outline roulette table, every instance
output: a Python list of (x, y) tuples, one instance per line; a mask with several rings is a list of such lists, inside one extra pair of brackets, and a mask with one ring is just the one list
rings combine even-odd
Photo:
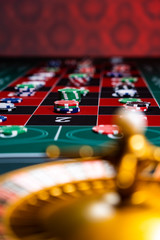
[[(115, 184), (115, 178), (117, 171), (117, 166), (112, 166), (112, 160), (119, 155), (115, 155), (124, 151), (124, 143), (128, 146), (126, 142), (120, 143), (124, 134), (98, 134), (91, 130), (95, 125), (114, 125), (113, 119), (117, 115), (116, 110), (123, 105), (119, 100), (120, 97), (114, 95), (112, 78), (109, 74), (117, 59), (113, 58), (98, 58), (92, 59), (95, 71), (90, 80), (84, 87), (90, 92), (80, 100), (80, 112), (73, 114), (62, 114), (54, 111), (54, 102), (59, 99), (58, 90), (71, 86), (67, 75), (75, 72), (77, 63), (82, 59), (58, 58), (55, 60), (61, 63), (59, 68), (51, 78), (31, 96), (20, 96), (24, 100), (16, 104), (16, 108), (12, 111), (1, 111), (3, 115), (7, 116), (7, 120), (0, 123), (0, 127), (11, 125), (24, 127), (28, 130), (22, 134), (0, 134), (0, 171), (1, 175), (0, 186), (0, 239), (10, 240), (15, 239), (52, 239), (56, 240), (71, 239), (106, 239), (105, 224), (98, 225), (81, 216), (82, 210), (93, 205), (92, 209), (88, 208), (87, 218), (91, 215), (93, 221), (94, 216), (103, 218), (103, 214), (108, 217), (113, 210), (111, 206), (119, 204), (119, 197), (125, 198), (125, 191), (120, 191), (125, 188)], [(130, 66), (130, 72), (131, 76), (138, 79), (134, 84), (137, 92), (136, 96), (145, 102), (149, 102), (150, 106), (145, 114), (148, 124), (145, 134), (146, 139), (153, 145), (160, 146), (160, 59), (154, 59), (130, 58), (122, 59), (120, 61)], [(17, 91), (15, 87), (19, 84), (26, 82), (29, 77), (47, 67), (51, 60), (44, 58), (39, 59), (33, 58), (29, 59), (0, 59), (0, 98), (17, 97)], [(154, 204), (159, 209), (159, 204), (156, 200), (159, 196), (157, 182), (147, 185), (152, 175), (158, 179), (159, 171), (159, 165), (154, 163), (146, 166), (146, 170), (139, 177), (147, 176), (147, 181), (139, 185), (130, 197), (124, 200), (126, 208), (123, 215), (118, 213), (123, 209), (118, 210), (116, 219), (109, 223), (108, 227), (118, 223), (115, 221), (123, 221), (126, 225), (129, 214), (134, 215), (134, 209), (139, 217), (138, 209), (143, 202), (144, 194), (149, 199), (146, 205), (149, 209), (147, 217), (148, 222), (151, 216), (158, 219), (158, 215), (152, 208)], [(147, 160), (159, 161), (159, 148), (156, 149), (154, 158), (151, 153), (147, 153)], [(46, 149), (53, 145), (56, 158), (49, 158)], [(126, 240), (129, 233), (132, 237), (132, 230), (123, 230), (119, 236)], [(137, 231), (139, 225), (135, 223), (132, 218), (130, 227)], [(144, 204), (142, 208), (142, 217), (140, 221), (144, 220), (145, 210)], [(154, 239), (142, 236), (136, 239)], [(112, 232), (108, 230), (107, 235), (111, 236)], [(108, 239), (118, 240), (117, 236)], [(104, 208), (104, 200), (108, 207)], [(130, 204), (135, 206), (130, 210)], [(136, 155), (138, 159), (144, 157)], [(86, 157), (80, 160), (75, 158)], [(83, 227), (84, 221), (87, 227)], [(154, 194), (150, 196), (149, 191)], [(132, 170), (136, 167), (132, 165)], [(121, 227), (120, 223), (119, 232)]]
[[(19, 135), (16, 137), (9, 136), (7, 139), (0, 137), (0, 174), (22, 167), (47, 161), (46, 154), (46, 149), (48, 145), (55, 144), (60, 147), (75, 145), (84, 145), (97, 146), (102, 145), (109, 140), (108, 136), (96, 134), (91, 131), (92, 127), (99, 124), (111, 124), (114, 113), (117, 108), (123, 105), (118, 101), (119, 97), (112, 97), (113, 87), (106, 74), (110, 70), (111, 66), (110, 59), (95, 59), (94, 64), (96, 67), (96, 72), (86, 88), (90, 90), (88, 95), (82, 98), (80, 105), (80, 112), (76, 114), (67, 115), (55, 113), (53, 107), (54, 101), (58, 99), (58, 89), (68, 86), (67, 74), (75, 69), (75, 66), (65, 64), (66, 59), (62, 59), (63, 63), (60, 71), (41, 88), (37, 91), (34, 96), (23, 97), (23, 102), (16, 104), (16, 110), (9, 112), (3, 112), (0, 114), (7, 116), (7, 121), (0, 123), (2, 125), (22, 125), (27, 127), (27, 133)], [(160, 122), (160, 111), (159, 106), (160, 102), (159, 87), (160, 69), (158, 59), (124, 59), (124, 63), (132, 63), (132, 76), (138, 77), (139, 79), (135, 86), (138, 93), (138, 97), (145, 101), (151, 102), (150, 108), (147, 112), (148, 126), (146, 133), (147, 138), (154, 144), (158, 144), (159, 140)], [(18, 60), (8, 59), (1, 60), (1, 76), (0, 95), (2, 99), (13, 95), (17, 91), (13, 88), (18, 84), (26, 81), (28, 75), (37, 71), (37, 69), (47, 64), (48, 59), (35, 59), (22, 59)]]

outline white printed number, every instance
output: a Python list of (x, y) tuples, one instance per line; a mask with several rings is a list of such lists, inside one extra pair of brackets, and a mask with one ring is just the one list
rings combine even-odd
[(56, 117), (55, 123), (56, 122), (70, 122), (71, 118), (72, 117)]

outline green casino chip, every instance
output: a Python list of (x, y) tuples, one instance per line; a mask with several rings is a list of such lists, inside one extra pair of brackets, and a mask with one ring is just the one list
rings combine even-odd
[(90, 91), (87, 89), (83, 87), (77, 88), (70, 88), (66, 87), (65, 89), (69, 89), (80, 90), (81, 94), (84, 96), (86, 96)]
[(81, 93), (84, 97), (85, 96), (89, 93), (89, 90), (87, 89), (80, 88)]
[(15, 86), (18, 88), (26, 88), (27, 86), (28, 89), (33, 88), (35, 88), (35, 85), (30, 83), (26, 84), (19, 84)]
[(122, 79), (121, 77), (121, 82), (123, 82), (128, 83), (126, 82), (134, 83), (138, 81), (138, 78), (134, 77), (123, 77)]
[[(66, 107), (64, 106), (56, 105), (55, 107), (58, 109), (66, 109)], [(77, 106), (68, 106), (67, 109), (70, 109), (77, 108)]]
[(0, 129), (0, 136), (1, 134), (6, 135), (12, 135), (16, 136), (20, 134), (26, 133), (27, 132), (27, 128), (23, 126), (13, 125), (10, 125), (6, 126), (1, 126)]
[(81, 93), (80, 89), (70, 88), (65, 88), (61, 89), (58, 89), (59, 95), (61, 100), (75, 100), (80, 102), (81, 100)]
[(48, 72), (57, 72), (61, 69), (58, 67), (46, 67), (44, 70)]
[(78, 78), (76, 77), (81, 78), (85, 78), (89, 76), (85, 73), (72, 73), (74, 74), (69, 74), (69, 77), (72, 78)]
[(122, 98), (118, 100), (120, 103), (124, 103), (133, 102), (140, 102), (143, 100), (136, 98)]

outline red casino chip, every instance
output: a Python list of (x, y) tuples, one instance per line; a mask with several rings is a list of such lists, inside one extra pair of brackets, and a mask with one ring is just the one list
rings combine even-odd
[(124, 106), (125, 108), (129, 110), (142, 111), (144, 112), (147, 111), (149, 106), (150, 106), (150, 102), (146, 102), (140, 101), (142, 102), (127, 102)]
[(120, 78), (111, 78), (111, 84), (114, 88), (115, 87), (120, 84), (122, 83)]
[(88, 66), (90, 67), (81, 67), (79, 70), (80, 73), (85, 73), (92, 77), (93, 76), (95, 72), (95, 68), (92, 66)]
[(58, 100), (54, 102), (54, 105), (57, 106), (62, 106), (67, 108), (73, 106), (79, 106), (79, 102), (74, 100)]
[(120, 128), (116, 125), (98, 125), (94, 127), (93, 126), (92, 130), (97, 133), (107, 135), (117, 135), (121, 133), (121, 132)]
[(148, 108), (146, 107), (142, 107), (132, 106), (124, 105), (125, 109), (132, 111), (139, 111), (143, 112), (147, 111)]
[(114, 65), (113, 70), (115, 72), (126, 72), (130, 71), (130, 66), (126, 64), (119, 64), (115, 66)]

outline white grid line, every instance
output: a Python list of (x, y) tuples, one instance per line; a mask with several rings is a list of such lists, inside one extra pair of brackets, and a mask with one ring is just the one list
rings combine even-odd
[(102, 71), (100, 75), (100, 83), (99, 88), (98, 101), (97, 117), (96, 125), (98, 125), (99, 113), (100, 101), (102, 89), (102, 86), (104, 78), (104, 74), (105, 72), (103, 68)]

